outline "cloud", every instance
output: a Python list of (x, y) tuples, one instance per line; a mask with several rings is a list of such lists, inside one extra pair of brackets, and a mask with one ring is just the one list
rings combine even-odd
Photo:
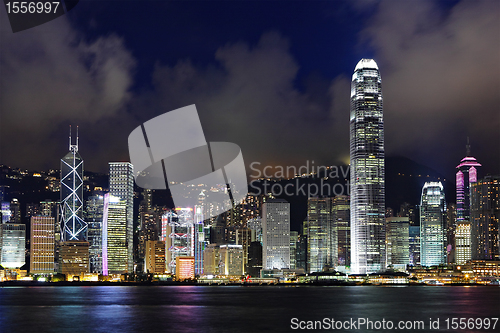
[(465, 153), (466, 136), (470, 136), (474, 154), (491, 164), (489, 170), (500, 171), (500, 153), (498, 149), (500, 121), (500, 3), (496, 1), (462, 1), (449, 9), (440, 8), (435, 1), (381, 1), (373, 17), (362, 33), (362, 39), (374, 48), (382, 75), (387, 151), (404, 154), (434, 166), (452, 170)]
[[(119, 114), (132, 96), (129, 91), (132, 81), (132, 75), (135, 64), (135, 60), (126, 48), (122, 39), (115, 35), (103, 36), (90, 42), (85, 40), (68, 22), (65, 16), (40, 26), (21, 32), (13, 34), (10, 30), (5, 12), (1, 11), (2, 20), (0, 47), (0, 67), (2, 74), (0, 80), (1, 104), (1, 136), (2, 160), (17, 165), (29, 164), (30, 159), (41, 158), (40, 153), (51, 149), (50, 138), (62, 132), (67, 136), (67, 123), (79, 124), (85, 126)], [(23, 153), (18, 153), (21, 146)]]
[[(320, 78), (311, 78), (305, 85), (305, 91), (300, 91), (295, 87), (299, 65), (289, 51), (289, 41), (277, 32), (264, 33), (256, 46), (243, 42), (231, 43), (219, 48), (214, 55), (215, 64), (202, 68), (196, 67), (187, 59), (181, 60), (174, 66), (157, 65), (153, 75), (154, 90), (140, 97), (133, 109), (140, 110), (149, 110), (147, 114), (143, 113), (141, 121), (170, 110), (194, 103), (197, 105), (207, 140), (235, 142), (241, 146), (247, 165), (254, 161), (274, 165), (293, 164), (302, 165), (308, 159), (334, 164), (333, 157), (343, 149), (334, 143), (338, 139), (335, 127), (336, 119), (330, 115), (330, 100), (328, 96), (329, 82)], [(346, 115), (341, 126), (346, 127), (348, 111), (342, 110)], [(334, 84), (334, 91), (338, 90)], [(315, 147), (312, 151), (311, 144)]]

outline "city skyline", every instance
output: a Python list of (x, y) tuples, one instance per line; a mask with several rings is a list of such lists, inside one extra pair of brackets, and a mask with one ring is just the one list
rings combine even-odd
[[(266, 165), (301, 165), (307, 160), (315, 160), (318, 165), (334, 165), (348, 162), (348, 103), (349, 79), (353, 67), (360, 58), (374, 58), (384, 73), (385, 94), (391, 101), (385, 104), (386, 154), (405, 156), (430, 167), (452, 179), (452, 169), (464, 154), (464, 146), (468, 135), (475, 156), (482, 163), (485, 174), (498, 174), (500, 170), (499, 133), (498, 90), (500, 86), (498, 23), (494, 15), (500, 6), (493, 1), (424, 2), (401, 4), (389, 1), (322, 2), (296, 2), (288, 7), (275, 3), (250, 2), (197, 4), (198, 8), (214, 17), (208, 30), (198, 37), (192, 32), (207, 24), (205, 16), (178, 2), (143, 6), (144, 13), (179, 16), (171, 24), (180, 25), (174, 30), (186, 33), (160, 36), (155, 33), (158, 23), (171, 20), (137, 21), (133, 32), (121, 23), (137, 11), (137, 2), (122, 4), (121, 19), (108, 19), (113, 3), (101, 2), (98, 12), (82, 2), (65, 16), (36, 28), (15, 34), (8, 31), (2, 16), (2, 50), (0, 65), (2, 69), (1, 106), (0, 163), (28, 169), (47, 169), (57, 167), (53, 158), (63, 150), (63, 137), (69, 124), (80, 125), (82, 150), (85, 154), (87, 171), (105, 172), (107, 161), (128, 161), (126, 135), (143, 122), (168, 110), (196, 103), (207, 139), (235, 142), (243, 149), (246, 165), (256, 160)], [(152, 50), (144, 43), (145, 28), (160, 45)], [(46, 51), (32, 55), (38, 62), (27, 62), (25, 53), (32, 46)], [(241, 23), (236, 26), (218, 11), (221, 5)], [(305, 31), (293, 27), (296, 17), (303, 19)], [(39, 84), (47, 71), (52, 71), (55, 79)], [(31, 104), (32, 96), (43, 96), (44, 103)], [(69, 81), (61, 84), (60, 78), (66, 70)], [(290, 15), (275, 15), (285, 8)], [(402, 16), (409, 17), (404, 23), (398, 19)], [(80, 91), (81, 100), (73, 91)], [(279, 124), (280, 131), (272, 130)]]

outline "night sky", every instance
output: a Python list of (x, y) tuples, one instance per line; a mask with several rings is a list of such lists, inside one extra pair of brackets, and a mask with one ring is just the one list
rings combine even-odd
[(500, 2), (495, 0), (474, 1), (188, 1), (82, 1), (68, 14), (46, 24), (14, 34), (10, 28), (4, 6), (0, 10), (0, 163), (30, 169), (59, 168), (59, 161), (68, 151), (68, 125), (80, 126), (80, 151), (86, 170), (107, 172), (107, 162), (129, 160), (127, 142), (128, 134), (143, 122), (168, 111), (196, 103), (207, 141), (233, 141), (240, 146), (247, 166), (256, 161), (272, 165), (304, 165), (308, 159), (318, 165), (332, 165), (349, 161), (349, 113), (350, 79), (356, 63), (362, 58), (375, 58), (381, 71), (384, 102), (386, 154), (406, 156), (449, 177), (465, 153), (466, 139), (470, 137), (472, 153), (483, 166), (481, 173), (500, 174)]

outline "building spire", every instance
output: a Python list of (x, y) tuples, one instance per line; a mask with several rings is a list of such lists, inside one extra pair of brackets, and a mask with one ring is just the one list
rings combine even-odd
[(471, 156), (471, 152), (469, 140), (469, 137), (467, 137), (466, 153), (466, 156)]
[(79, 129), (77, 125), (76, 136), (76, 143), (74, 146), (72, 143), (72, 128), (70, 124), (69, 129), (70, 127), (69, 136), (69, 150), (72, 151), (78, 151), (78, 142), (79, 138), (78, 129)]

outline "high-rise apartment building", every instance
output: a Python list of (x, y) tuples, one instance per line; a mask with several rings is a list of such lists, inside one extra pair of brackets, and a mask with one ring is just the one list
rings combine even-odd
[(423, 187), (422, 192), (420, 206), (420, 233), (421, 253), (420, 257), (422, 266), (432, 266), (446, 263), (445, 250), (445, 227), (446, 207), (444, 189), (441, 182), (426, 182)]
[(55, 265), (54, 267), (55, 257), (55, 221), (54, 217), (46, 216), (31, 216), (30, 257), (30, 274), (47, 274), (54, 273)]
[(60, 211), (61, 241), (73, 241), (78, 240), (83, 241), (87, 240), (87, 225), (83, 218), (83, 161), (78, 151), (78, 134), (77, 132), (76, 144), (72, 144), (71, 132), (70, 128), (69, 147), (69, 151), (61, 160), (60, 196)]
[(380, 73), (376, 62), (372, 59), (361, 59), (356, 66), (351, 82), (350, 125), (350, 170), (351, 258), (351, 273), (364, 274), (379, 271), (385, 269), (385, 184), (384, 139), (383, 104)]
[(263, 241), (262, 256), (262, 261), (263, 269), (286, 269), (290, 268), (290, 204), (286, 201), (282, 199), (270, 199), (264, 203), (262, 214), (262, 237)]
[(499, 232), (500, 210), (500, 176), (487, 176), (471, 185), (471, 256), (473, 260), (500, 260), (500, 251), (499, 247), (500, 237)]
[(126, 244), (127, 268), (128, 272), (133, 272), (133, 267), (134, 263), (133, 256), (133, 206), (134, 188), (133, 165), (129, 162), (110, 162), (109, 167), (110, 171), (109, 176), (109, 191), (111, 195), (121, 198), (125, 202), (126, 208)]

